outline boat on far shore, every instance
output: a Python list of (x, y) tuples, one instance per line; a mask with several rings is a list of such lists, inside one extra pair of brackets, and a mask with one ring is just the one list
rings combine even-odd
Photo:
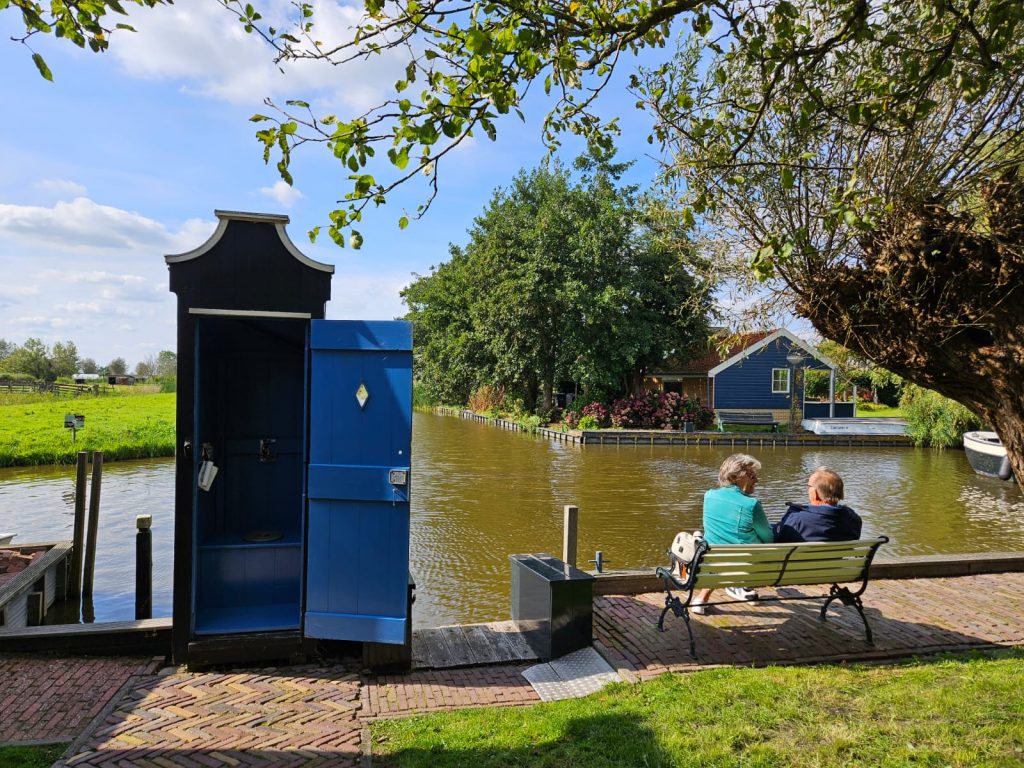
[(987, 431), (964, 432), (963, 439), (964, 448), (968, 461), (975, 472), (982, 475), (1011, 481), (1015, 479), (1006, 451), (999, 437), (995, 432)]

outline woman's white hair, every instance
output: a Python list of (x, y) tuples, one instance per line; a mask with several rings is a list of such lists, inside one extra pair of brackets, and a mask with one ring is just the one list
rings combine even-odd
[(755, 473), (759, 472), (762, 466), (758, 460), (747, 454), (738, 453), (728, 456), (721, 466), (719, 472), (719, 484), (723, 487), (735, 484), (736, 480), (752, 471)]

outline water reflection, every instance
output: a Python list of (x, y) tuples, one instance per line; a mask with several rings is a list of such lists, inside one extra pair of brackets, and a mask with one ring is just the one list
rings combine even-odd
[[(584, 449), (457, 419), (418, 412), (414, 419), (411, 566), (419, 587), (414, 615), (417, 626), (505, 619), (509, 611), (509, 553), (561, 551), (563, 504), (580, 506), (579, 557), (585, 562), (601, 549), (613, 569), (660, 564), (667, 544), (679, 529), (699, 527), (702, 493), (716, 484), (718, 466), (732, 447), (659, 446), (589, 446)], [(892, 539), (885, 555), (1024, 550), (1024, 498), (1017, 486), (973, 474), (961, 452), (905, 449), (781, 448), (747, 449), (764, 463), (758, 493), (771, 518), (783, 514), (786, 500), (804, 500), (806, 476), (818, 465), (830, 465), (846, 479), (848, 503), (864, 517), (866, 534), (884, 533)], [(97, 620), (125, 619), (133, 616), (135, 515), (154, 515), (154, 616), (170, 616), (173, 521), (173, 460), (105, 464), (96, 579), (95, 611)], [(72, 538), (74, 467), (0, 470), (0, 530), (16, 531), (20, 542)]]

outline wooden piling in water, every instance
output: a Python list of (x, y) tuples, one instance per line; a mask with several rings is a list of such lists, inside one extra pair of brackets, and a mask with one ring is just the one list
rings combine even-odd
[(136, 574), (135, 597), (135, 620), (152, 619), (152, 534), (151, 530), (152, 520), (151, 515), (138, 515), (136, 519), (137, 534), (136, 541)]
[(563, 552), (562, 561), (576, 568), (577, 561), (578, 507), (573, 505), (564, 505), (564, 512), (563, 543)]
[(85, 551), (82, 593), (83, 597), (91, 598), (93, 594), (94, 575), (100, 506), (103, 460), (103, 452), (97, 450), (93, 455), (93, 468), (89, 502), (88, 537)]
[(68, 598), (77, 598), (81, 596), (85, 522), (86, 487), (88, 452), (80, 451), (77, 455), (76, 477), (74, 511), (73, 545), (68, 583)]

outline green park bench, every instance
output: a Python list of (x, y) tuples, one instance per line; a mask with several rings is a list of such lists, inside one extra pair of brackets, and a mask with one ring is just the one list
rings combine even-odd
[(772, 432), (777, 432), (779, 423), (770, 412), (747, 412), (719, 411), (717, 414), (717, 426), (719, 431), (724, 431), (724, 424), (772, 426)]
[[(873, 637), (860, 598), (867, 586), (870, 564), (879, 546), (888, 541), (888, 537), (839, 542), (813, 542), (737, 545), (710, 545), (702, 539), (697, 539), (690, 560), (679, 557), (681, 533), (670, 551), (671, 563), (669, 567), (657, 567), (656, 573), (663, 581), (666, 592), (665, 605), (658, 622), (658, 631), (664, 631), (664, 620), (668, 611), (684, 619), (689, 637), (689, 656), (696, 658), (693, 635), (690, 625), (689, 610), (694, 593), (706, 589), (781, 587), (830, 585), (828, 594), (808, 595), (761, 596), (758, 601), (723, 600), (704, 603), (710, 605), (743, 602), (747, 605), (793, 600), (825, 600), (819, 617), (825, 621), (827, 608), (836, 599), (857, 610), (864, 624), (867, 643), (873, 646)], [(841, 584), (861, 582), (855, 591)], [(673, 594), (673, 589), (685, 593), (684, 599)]]

